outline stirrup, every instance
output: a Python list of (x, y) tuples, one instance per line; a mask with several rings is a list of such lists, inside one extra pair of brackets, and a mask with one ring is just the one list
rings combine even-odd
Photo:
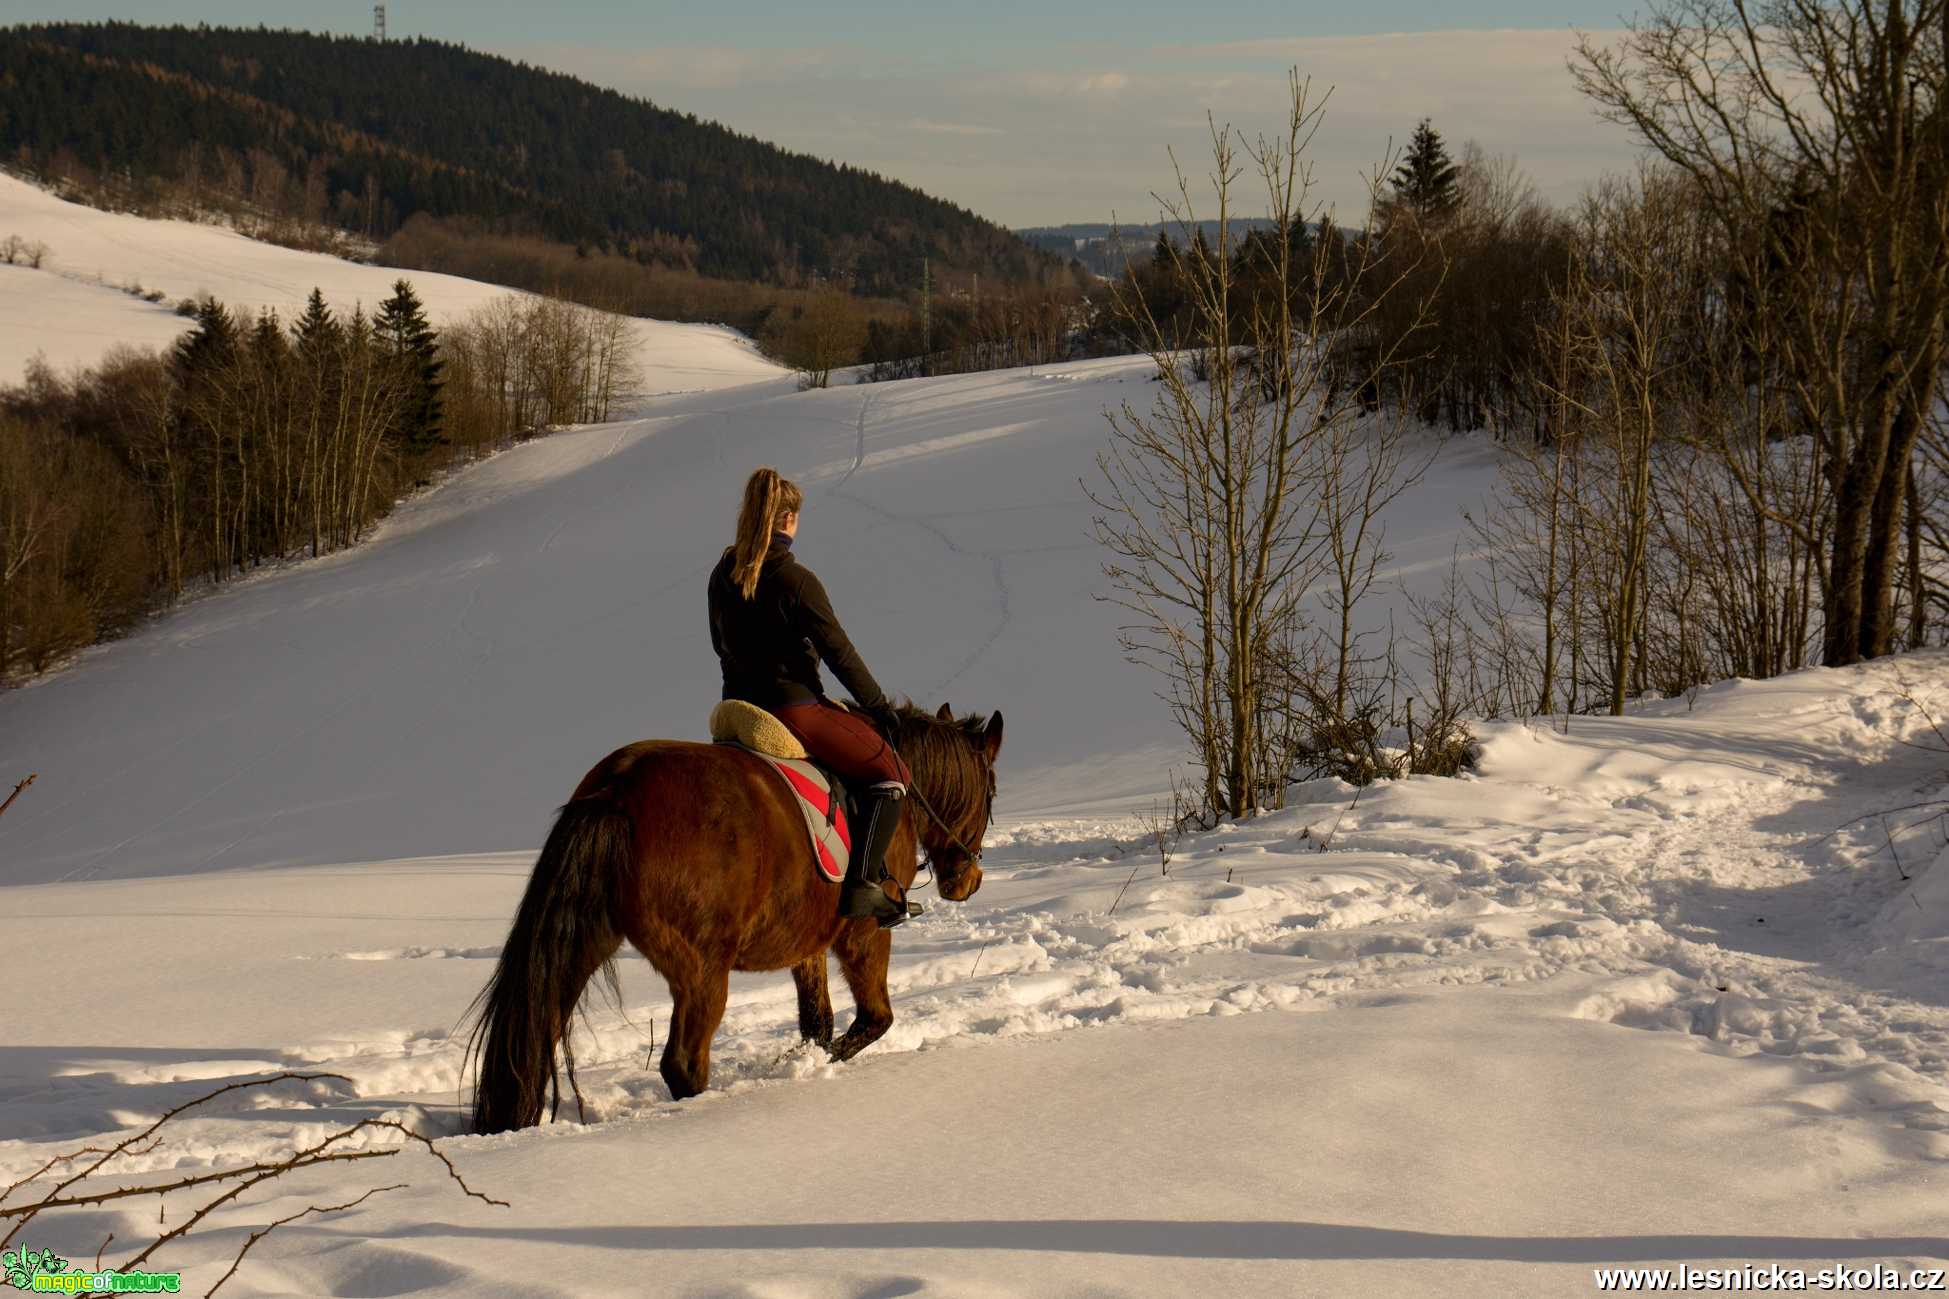
[(847, 920), (873, 918), (881, 929), (892, 928), (924, 913), (923, 907), (917, 903), (893, 898), (886, 890), (883, 881), (863, 883), (841, 895), (840, 917)]

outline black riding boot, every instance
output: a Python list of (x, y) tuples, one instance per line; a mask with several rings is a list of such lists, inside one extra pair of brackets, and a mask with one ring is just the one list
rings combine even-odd
[(886, 851), (900, 822), (905, 787), (895, 782), (884, 782), (866, 790), (861, 799), (859, 816), (855, 823), (852, 850), (840, 900), (840, 914), (844, 919), (876, 918), (881, 928), (892, 928), (919, 911), (890, 896), (881, 883), (888, 877), (884, 865)]

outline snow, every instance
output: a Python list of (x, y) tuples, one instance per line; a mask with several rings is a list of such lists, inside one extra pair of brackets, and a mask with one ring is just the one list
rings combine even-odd
[[(287, 1068), (341, 1077), (225, 1097), (124, 1171), (197, 1170), (276, 1153), (362, 1118), (391, 1116), (426, 1132), (496, 1207), (461, 1197), (425, 1156), (297, 1174), (224, 1211), (164, 1256), (195, 1293), (216, 1280), (254, 1226), (394, 1180), (412, 1187), (285, 1227), (256, 1247), (224, 1294), (750, 1297), (1586, 1294), (1597, 1266), (1942, 1266), (1949, 1261), (1949, 873), (1937, 801), (1949, 796), (1949, 654), (1717, 686), (1608, 717), (1484, 726), (1482, 769), (1460, 779), (1296, 786), (1288, 809), (1183, 840), (1165, 870), (1134, 817), (1163, 791), (1176, 748), (1147, 676), (1119, 659), (1082, 489), (1111, 404), (1149, 394), (1145, 362), (1112, 361), (805, 393), (779, 377), (647, 401), (640, 419), (527, 443), (405, 504), (366, 546), (221, 589), (0, 703), (0, 775), (42, 773), (0, 824), (0, 984), (11, 990), (0, 1051), (0, 1183), (226, 1082)], [(674, 1103), (650, 1063), (671, 1013), (661, 980), (627, 955), (619, 1007), (592, 997), (577, 1045), (588, 1120), (488, 1138), (466, 1136), (456, 1022), (488, 974), (553, 809), (603, 752), (642, 735), (699, 735), (716, 689), (701, 596), (745, 472), (769, 461), (808, 489), (800, 544), (881, 680), (927, 703), (1007, 712), (1008, 736), (981, 892), (905, 925), (894, 938), (892, 1031), (846, 1066), (798, 1042), (788, 976), (737, 975), (706, 1094)], [(1434, 585), (1494, 467), (1493, 447), (1454, 439), (1389, 517), (1392, 575)], [(156, 1229), (150, 1205), (37, 1224), (25, 1242), (81, 1258)], [(709, 370), (722, 339), (643, 326)]]
[[(0, 240), (11, 234), (48, 249), (42, 267), (0, 266), (0, 384), (16, 383), (37, 354), (59, 374), (97, 363), (115, 345), (166, 349), (190, 324), (173, 311), (179, 299), (210, 297), (253, 314), (267, 307), (292, 320), (315, 286), (337, 310), (363, 303), (369, 314), (402, 276), (412, 282), (436, 328), (510, 292), (501, 287), (447, 275), (359, 264), (325, 254), (301, 252), (249, 239), (223, 226), (182, 221), (151, 221), (67, 202), (23, 180), (0, 172)], [(780, 372), (736, 331), (716, 326), (633, 321), (636, 351), (649, 392), (708, 390), (774, 376)], [(127, 289), (163, 292), (163, 301), (152, 304)]]

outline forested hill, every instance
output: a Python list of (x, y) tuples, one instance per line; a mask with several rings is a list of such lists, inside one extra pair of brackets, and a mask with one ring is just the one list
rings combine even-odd
[(717, 125), (549, 71), (432, 40), (386, 42), (285, 31), (142, 26), (112, 23), (29, 25), (0, 29), (0, 160), (36, 173), (131, 186), (135, 198), (215, 196), (385, 239), (415, 213), (578, 245), (725, 278), (786, 284), (807, 276), (851, 278), (860, 291), (887, 292), (916, 281), (923, 253), (941, 270), (979, 271), (1003, 282), (1031, 278), (1055, 264), (999, 227), (957, 206), (870, 173), (780, 149)]

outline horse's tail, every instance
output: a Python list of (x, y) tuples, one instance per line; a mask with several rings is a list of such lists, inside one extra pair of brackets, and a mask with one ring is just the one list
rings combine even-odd
[(552, 1090), (555, 1108), (560, 1105), (555, 1056), (558, 1043), (574, 1091), (574, 1056), (569, 1033), (572, 1017), (589, 979), (600, 970), (614, 999), (621, 1002), (613, 955), (622, 940), (610, 913), (617, 882), (626, 871), (632, 854), (632, 825), (608, 788), (574, 799), (562, 808), (534, 868), (493, 975), (468, 1013), (480, 1015), (468, 1039), (467, 1056), (479, 1055), (473, 1126), (477, 1134), (529, 1127), (540, 1121), (545, 1093)]

